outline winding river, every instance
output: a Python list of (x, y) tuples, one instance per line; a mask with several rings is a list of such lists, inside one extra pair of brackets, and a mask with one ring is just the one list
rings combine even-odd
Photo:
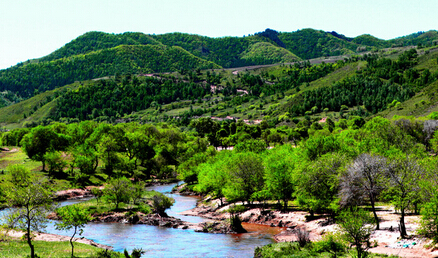
[[(242, 224), (250, 232), (243, 234), (212, 234), (195, 232), (191, 229), (186, 230), (144, 225), (136, 225), (117, 223), (89, 223), (84, 229), (83, 237), (90, 239), (101, 244), (112, 246), (115, 251), (123, 252), (124, 248), (130, 251), (136, 248), (141, 248), (147, 252), (141, 257), (253, 257), (254, 247), (265, 245), (274, 242), (272, 236), (275, 232), (272, 227), (250, 224)], [(170, 194), (171, 190), (176, 184), (166, 185), (149, 187), (148, 190), (153, 190), (161, 192), (175, 199), (174, 205), (166, 211), (169, 216), (176, 217), (189, 222), (196, 223), (206, 221), (202, 217), (184, 216), (178, 213), (196, 207), (197, 197), (182, 196), (178, 194)], [(71, 236), (70, 232), (58, 231), (54, 228), (54, 224), (52, 221), (45, 230), (48, 233)], [(62, 203), (63, 206), (78, 202), (83, 200), (70, 200)]]

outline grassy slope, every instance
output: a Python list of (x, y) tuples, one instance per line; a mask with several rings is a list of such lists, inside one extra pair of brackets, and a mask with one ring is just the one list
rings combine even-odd
[(244, 51), (241, 56), (242, 59), (254, 62), (260, 60), (259, 63), (263, 65), (263, 62), (267, 62), (268, 64), (273, 63), (284, 63), (293, 62), (301, 60), (298, 56), (283, 48), (279, 47), (267, 42), (259, 42), (250, 46), (248, 50)]
[[(37, 95), (31, 98), (15, 104), (10, 106), (4, 107), (0, 109), (0, 126), (5, 127), (8, 129), (18, 128), (23, 126), (25, 122), (38, 122), (48, 117), (49, 117), (51, 110), (56, 107), (56, 98), (54, 100), (55, 92), (70, 89), (75, 89), (81, 84), (77, 82), (70, 85), (65, 86), (54, 90), (45, 92)], [(46, 103), (46, 99), (50, 96), (53, 100), (47, 103)], [(35, 110), (36, 107), (36, 111), (29, 115), (31, 111)], [(42, 107), (40, 103), (45, 103)], [(24, 113), (27, 116), (24, 119)], [(87, 84), (87, 82), (83, 82), (83, 84)]]

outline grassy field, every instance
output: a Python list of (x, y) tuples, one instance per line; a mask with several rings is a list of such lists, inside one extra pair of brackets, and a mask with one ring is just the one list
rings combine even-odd
[(7, 152), (0, 152), (0, 171), (5, 170), (6, 170), (9, 165), (12, 165), (19, 164), (25, 167), (31, 171), (41, 171), (42, 167), (42, 163), (37, 161), (30, 160), (26, 154), (20, 147), (16, 147), (10, 146), (11, 147), (7, 147), (11, 150)]
[[(39, 257), (43, 258), (67, 258), (71, 257), (71, 247), (69, 241), (58, 242), (34, 241), (35, 248), (35, 252)], [(26, 257), (30, 255), (30, 248), (26, 241), (14, 240), (10, 240), (6, 241), (0, 241), (0, 257), (15, 258), (21, 258)], [(74, 243), (74, 253), (75, 257), (86, 258), (98, 257), (96, 255), (101, 249), (90, 245), (79, 243)], [(122, 253), (118, 254), (111, 256), (113, 257), (122, 257)]]

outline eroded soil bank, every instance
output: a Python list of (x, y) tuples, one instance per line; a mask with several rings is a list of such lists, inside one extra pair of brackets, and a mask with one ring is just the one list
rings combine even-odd
[[(370, 252), (411, 258), (416, 257), (438, 257), (438, 251), (427, 247), (431, 240), (416, 236), (416, 232), (419, 226), (419, 222), (420, 216), (416, 215), (406, 217), (406, 226), (410, 239), (404, 240), (399, 239), (400, 234), (398, 230), (397, 231), (399, 216), (392, 207), (383, 207), (379, 207), (377, 214), (381, 220), (380, 227), (381, 229), (374, 232), (371, 237), (371, 243), (377, 243), (377, 246), (370, 249)], [(274, 235), (274, 239), (278, 242), (289, 241), (296, 241), (294, 229), (298, 228), (308, 230), (311, 241), (319, 241), (325, 232), (334, 232), (339, 230), (338, 226), (325, 216), (317, 217), (311, 220), (308, 219), (309, 212), (294, 210), (289, 210), (285, 212), (269, 210), (265, 210), (259, 207), (251, 208), (240, 214), (242, 221), (248, 223), (266, 225), (280, 229), (278, 233)], [(232, 205), (225, 203), (221, 207), (218, 198), (207, 202), (200, 201), (196, 208), (180, 213), (189, 216), (198, 216), (214, 220), (226, 220), (230, 214), (226, 212)], [(404, 245), (409, 247), (402, 247)]]

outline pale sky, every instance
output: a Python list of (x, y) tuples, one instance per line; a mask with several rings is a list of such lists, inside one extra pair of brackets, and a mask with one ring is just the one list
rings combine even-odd
[(101, 31), (110, 33), (141, 32), (148, 34), (161, 34), (171, 32), (182, 32), (213, 37), (234, 36), (241, 36), (263, 31), (268, 28), (283, 32), (292, 32), (300, 29), (309, 28), (327, 31), (335, 31), (350, 38), (367, 33), (382, 39), (390, 39), (421, 31), (438, 30), (438, 0), (432, 0), (320, 0), (222, 0), (218, 1), (200, 0), (125, 0), (121, 1), (105, 0), (0, 0), (0, 69), (8, 68), (20, 62), (44, 56), (54, 51), (79, 36), (89, 31)]

